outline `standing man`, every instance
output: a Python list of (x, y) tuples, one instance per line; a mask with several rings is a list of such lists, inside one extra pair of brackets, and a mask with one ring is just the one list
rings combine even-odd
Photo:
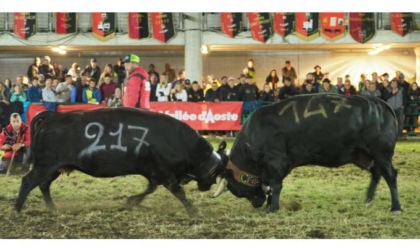
[(97, 59), (95, 58), (91, 58), (90, 63), (90, 64), (86, 66), (86, 67), (81, 73), (82, 77), (83, 76), (87, 73), (91, 78), (93, 78), (98, 82), (100, 78), (101, 70), (99, 66), (97, 64)]
[(123, 104), (126, 107), (133, 107), (137, 108), (150, 109), (149, 98), (150, 100), (150, 88), (151, 90), (148, 74), (143, 68), (139, 66), (140, 60), (139, 56), (131, 54), (124, 57), (123, 62), (124, 62), (127, 75), (127, 80), (124, 93)]
[(291, 64), (291, 62), (290, 60), (286, 60), (285, 62), (285, 66), (282, 69), (282, 81), (283, 85), (285, 82), (285, 78), (288, 77), (291, 79), (291, 83), (292, 85), (296, 85), (297, 73), (295, 69)]

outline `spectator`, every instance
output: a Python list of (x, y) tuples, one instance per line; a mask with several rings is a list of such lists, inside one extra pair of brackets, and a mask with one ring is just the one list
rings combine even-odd
[(377, 85), (379, 85), (379, 83), (380, 83), (378, 79), (378, 75), (377, 72), (374, 72), (371, 74), (372, 78), (371, 82), (373, 82)]
[(114, 72), (112, 64), (106, 64), (104, 67), (103, 71), (100, 76), (98, 83), (98, 87), (99, 89), (103, 82), (104, 84), (104, 79), (105, 75), (109, 75), (111, 79), (111, 82), (116, 82), (118, 77), (117, 73)]
[(259, 103), (258, 100), (259, 96), (259, 92), (257, 86), (253, 84), (253, 81), (252, 76), (248, 75), (246, 77), (245, 84), (241, 85), (239, 92), (240, 94), (240, 100), (243, 101), (243, 115), (244, 117), (248, 117), (251, 113), (259, 107)]
[(313, 68), (316, 70), (312, 73), (314, 78), (315, 82), (318, 82), (323, 81), (324, 77), (324, 75), (321, 71), (321, 67), (318, 65), (317, 65)]
[(96, 80), (93, 78), (91, 78), (89, 83), (89, 87), (83, 90), (83, 101), (84, 103), (93, 104), (98, 104), (102, 101), (101, 97), (101, 93), (99, 89), (96, 86)]
[(252, 82), (255, 84), (257, 80), (256, 79), (256, 72), (254, 66), (255, 64), (253, 59), (249, 59), (247, 65), (247, 74), (251, 76), (252, 78)]
[(300, 92), (300, 94), (316, 94), (317, 92), (317, 90), (313, 87), (313, 83), (311, 82), (307, 82), (306, 84), (302, 86), (302, 88)]
[(75, 103), (76, 101), (76, 97), (77, 93), (76, 89), (73, 85), (72, 75), (65, 75), (65, 82), (62, 82), (57, 85), (56, 90), (55, 88), (57, 101), (59, 103)]
[(1, 132), (0, 137), (0, 143), (1, 149), (4, 153), (2, 160), (0, 164), (0, 173), (6, 173), (8, 168), (9, 168), (12, 157), (14, 156), (14, 160), (11, 166), (9, 171), (13, 170), (12, 166), (13, 167), (18, 163), (23, 165), (22, 171), (25, 172), (29, 171), (29, 166), (26, 162), (27, 152), (29, 149), (30, 141), (30, 137), (29, 128), (22, 120), (18, 113), (12, 113), (10, 117), (10, 124)]
[(322, 82), (322, 84), (319, 88), (318, 93), (327, 93), (338, 94), (338, 92), (335, 86), (330, 83), (332, 82), (328, 79), (324, 79)]
[(9, 93), (12, 87), (12, 81), (8, 78), (7, 77), (4, 81), (4, 84), (9, 91)]
[(338, 77), (337, 80), (336, 87), (339, 93), (343, 93), (344, 91), (344, 86), (343, 79), (342, 77)]
[(48, 78), (54, 78), (55, 76), (54, 68), (52, 64), (51, 66), (51, 60), (49, 56), (44, 56), (42, 60), (42, 63), (39, 68), (39, 74), (40, 74), (44, 75), (45, 79)]
[(410, 132), (415, 131), (413, 130), (417, 127), (419, 108), (420, 108), (419, 104), (420, 100), (420, 90), (417, 83), (413, 82), (410, 86), (410, 88), (408, 91), (408, 102), (406, 106), (405, 107), (405, 112), (404, 125), (407, 126), (407, 131)]
[(65, 81), (65, 75), (67, 74), (68, 70), (64, 68), (61, 64), (57, 63), (54, 63), (53, 66), (54, 67), (55, 77), (59, 79), (61, 83)]
[(147, 73), (143, 68), (139, 66), (140, 61), (140, 57), (133, 54), (131, 54), (124, 57), (123, 61), (125, 65), (127, 75), (127, 80), (126, 87), (123, 99), (123, 103), (125, 107), (133, 107), (137, 108), (150, 109), (150, 103), (149, 105), (150, 95), (150, 84), (148, 81), (149, 77)]
[(30, 88), (29, 86), (28, 93), (28, 98), (29, 102), (34, 103), (40, 103), (42, 99), (42, 89), (39, 85), (38, 77), (36, 76), (32, 78), (32, 84)]
[[(155, 66), (154, 64), (150, 64), (149, 66), (149, 70), (148, 72), (150, 79), (151, 77), (151, 75), (154, 74), (155, 74), (155, 75), (157, 79), (156, 83), (160, 83), (159, 73), (155, 70)], [(151, 79), (150, 80), (151, 82)]]
[(55, 91), (52, 85), (52, 80), (53, 79), (49, 78), (45, 80), (45, 86), (42, 90), (42, 96), (43, 104), (47, 111), (56, 111), (57, 101)]
[(235, 85), (235, 78), (231, 77), (229, 77), (228, 81), (228, 85), (221, 93), (221, 101), (239, 101), (240, 99), (240, 94), (239, 90), (240, 86)]
[(116, 72), (118, 77), (117, 83), (117, 87), (121, 88), (122, 84), (123, 84), (126, 77), (126, 73), (124, 65), (124, 61), (123, 63), (122, 58), (119, 58), (116, 65), (114, 65), (114, 72)]
[(263, 89), (260, 93), (259, 98), (260, 101), (265, 102), (274, 102), (274, 91), (271, 89), (270, 84), (271, 83), (265, 83), (263, 87)]
[(297, 74), (296, 70), (295, 69), (291, 64), (290, 60), (286, 60), (285, 62), (285, 66), (282, 69), (282, 83), (286, 82), (285, 81), (285, 78), (288, 77), (291, 79), (291, 84), (294, 85), (296, 84)]
[(173, 101), (183, 101), (183, 102), (187, 101), (188, 97), (187, 94), (182, 85), (179, 81), (177, 84), (176, 82), (174, 89), (173, 88), (170, 92), (170, 100)]
[(199, 102), (204, 101), (204, 97), (203, 90), (201, 89), (199, 84), (198, 81), (193, 81), (192, 83), (192, 87), (188, 93), (188, 101), (195, 102)]
[(289, 77), (285, 77), (284, 81), (284, 85), (281, 89), (280, 87), (278, 98), (280, 100), (282, 100), (295, 96), (297, 93), (296, 89), (294, 85), (292, 85), (291, 78)]
[(341, 94), (346, 96), (355, 95), (356, 95), (356, 89), (351, 85), (349, 80), (346, 80), (344, 83), (343, 88), (339, 89), (338, 90), (338, 94)]
[(114, 94), (118, 84), (113, 81), (112, 80), (112, 76), (109, 75), (111, 74), (106, 74), (103, 79), (104, 82), (100, 85), (100, 89), (99, 87), (101, 93), (102, 103), (105, 103), (106, 105), (107, 100)]
[(18, 101), (22, 103), (22, 107), (23, 105), (23, 103), (27, 101), (27, 95), (23, 92), (22, 87), (23, 86), (17, 85), (16, 85), (14, 89), (14, 91), (12, 95), (11, 94), (10, 102), (14, 102)]
[(150, 94), (150, 100), (151, 102), (155, 102), (157, 101), (156, 90), (159, 83), (158, 80), (159, 79), (154, 72), (150, 76)]
[(0, 82), (0, 128), (1, 128), (10, 123), (9, 118), (11, 113), (12, 113), (10, 104), (8, 90), (4, 84)]
[(171, 86), (167, 81), (167, 76), (165, 75), (161, 75), (160, 78), (160, 83), (157, 85), (156, 92), (157, 101), (160, 102), (167, 102), (169, 99), (170, 92), (171, 90)]
[(244, 74), (240, 74), (238, 78), (239, 82), (235, 85), (238, 87), (238, 91), (240, 91), (241, 87), (246, 84), (246, 75)]
[(208, 102), (220, 102), (220, 97), (221, 97), (220, 93), (220, 89), (218, 88), (218, 84), (215, 80), (211, 85), (211, 89), (207, 90), (206, 94), (205, 95), (205, 101)]
[(74, 81), (75, 83), (80, 76), (80, 69), (77, 63), (73, 63), (71, 68), (68, 70), (67, 74), (72, 76), (73, 83)]
[(367, 85), (367, 89), (362, 91), (361, 95), (373, 96), (378, 98), (382, 98), (382, 93), (378, 88), (377, 90), (377, 85), (374, 83), (372, 83), (368, 80), (366, 81), (370, 83)]
[(11, 96), (15, 90), (14, 87), (17, 86), (21, 86), (23, 92), (27, 93), (27, 91), (29, 87), (30, 86), (26, 83), (24, 83), (24, 76), (22, 75), (18, 75), (16, 78), (16, 82), (14, 86), (12, 86), (13, 88), (11, 90)]
[(266, 78), (266, 83), (269, 83), (272, 89), (272, 90), (276, 90), (278, 87), (279, 78), (278, 77), (277, 72), (274, 68), (273, 71), (272, 69), (270, 73)]
[(115, 90), (114, 94), (110, 97), (108, 98), (107, 103), (109, 107), (119, 107), (123, 106), (122, 100), (121, 97), (121, 89), (117, 87)]
[(403, 132), (402, 134), (403, 126), (403, 115), (404, 117), (403, 108), (403, 99), (404, 93), (403, 95), (404, 90), (403, 87), (398, 87), (397, 79), (393, 79), (391, 82), (389, 87), (385, 89), (385, 91), (383, 95), (386, 101), (391, 107), (394, 111), (397, 117), (398, 125), (398, 136), (399, 138), (403, 137)]
[(403, 106), (405, 107), (408, 100), (408, 91), (410, 88), (410, 84), (406, 81), (405, 80), (405, 76), (401, 71), (396, 80), (397, 80), (398, 87), (402, 87), (403, 89)]
[(312, 86), (316, 91), (317, 93), (320, 86), (320, 83), (316, 81), (315, 80), (313, 74), (314, 73), (308, 73), (306, 76), (306, 78), (304, 82), (301, 86), (302, 89), (304, 89), (306, 84), (310, 82), (311, 84), (312, 82)]
[(170, 67), (172, 66), (168, 63), (166, 63), (165, 66), (165, 70), (162, 74), (167, 76), (167, 82), (170, 83), (174, 82), (176, 79), (176, 74), (175, 70)]
[(366, 82), (367, 79), (365, 74), (361, 74), (360, 76), (360, 80), (358, 84), (358, 93), (360, 94), (362, 91), (367, 89)]
[(101, 72), (101, 70), (99, 66), (97, 66), (97, 59), (95, 58), (91, 58), (90, 61), (89, 65), (86, 66), (84, 70), (82, 70), (81, 75), (83, 76), (86, 74), (92, 78), (94, 78), (96, 82), (97, 81), (99, 80)]
[(39, 57), (35, 57), (34, 59), (34, 63), (30, 65), (27, 71), (27, 74), (28, 78), (32, 80), (34, 78), (32, 77), (37, 77), (39, 73), (39, 68), (41, 64), (41, 59)]
[(223, 76), (222, 75), (221, 80), (219, 88), (220, 91), (218, 92), (222, 93), (224, 92), (222, 91), (228, 88), (228, 80), (227, 76)]

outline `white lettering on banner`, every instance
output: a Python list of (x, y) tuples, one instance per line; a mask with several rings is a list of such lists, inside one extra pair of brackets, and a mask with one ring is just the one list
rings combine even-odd
[(213, 124), (219, 121), (238, 121), (239, 117), (239, 115), (238, 114), (229, 112), (225, 113), (215, 113), (210, 109), (206, 111), (202, 111), (200, 114), (190, 113), (186, 111), (180, 110), (175, 110), (174, 114), (169, 111), (159, 111), (159, 113), (162, 113), (170, 116), (176, 119), (183, 121), (202, 121), (206, 123), (213, 123)]

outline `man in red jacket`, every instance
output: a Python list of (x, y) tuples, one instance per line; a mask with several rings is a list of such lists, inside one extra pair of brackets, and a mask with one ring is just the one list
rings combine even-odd
[(143, 68), (139, 66), (140, 59), (137, 55), (131, 54), (124, 57), (123, 60), (125, 67), (127, 75), (128, 75), (123, 98), (123, 105), (126, 107), (132, 107), (137, 108), (150, 109), (149, 98), (150, 100), (150, 85), (148, 73)]
[(0, 147), (4, 154), (2, 160), (0, 164), (0, 173), (6, 173), (9, 166), (12, 158), (14, 156), (13, 166), (15, 163), (23, 164), (23, 171), (28, 171), (28, 165), (24, 162), (26, 153), (29, 149), (30, 141), (30, 137), (29, 128), (26, 124), (22, 122), (20, 115), (17, 113), (13, 113), (10, 117), (10, 124), (4, 128), (0, 135)]

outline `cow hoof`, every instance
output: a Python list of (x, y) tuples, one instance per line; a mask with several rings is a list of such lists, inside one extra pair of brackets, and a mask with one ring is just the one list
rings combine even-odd
[(402, 210), (398, 210), (396, 211), (392, 211), (392, 214), (396, 215), (400, 215), (402, 212)]
[(269, 211), (269, 213), (275, 213), (279, 211), (279, 208), (271, 208), (270, 206)]
[(367, 202), (365, 205), (367, 209), (368, 208), (371, 206), (371, 202)]

